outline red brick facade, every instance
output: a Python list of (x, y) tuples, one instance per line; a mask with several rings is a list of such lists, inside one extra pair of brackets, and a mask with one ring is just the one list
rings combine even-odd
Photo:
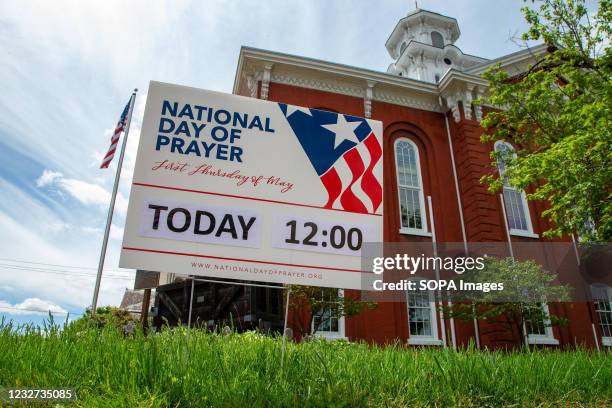
[[(431, 195), (438, 240), (446, 242), (459, 242), (463, 241), (451, 159), (444, 114), (381, 102), (372, 101), (371, 118), (383, 121), (384, 135), (384, 237), (386, 242), (428, 241), (432, 238), (400, 234), (394, 149), (394, 141), (401, 137), (408, 138), (418, 145), (425, 196)], [(448, 118), (454, 151), (467, 238), (468, 242), (504, 242), (506, 238), (501, 204), (497, 196), (488, 192), (486, 186), (480, 183), (480, 177), (490, 171), (490, 153), (493, 145), (481, 143), (480, 138), (483, 131), (477, 121), (466, 119), (463, 115), (457, 124), (449, 113)], [(349, 340), (362, 340), (382, 344), (409, 339), (407, 308), (406, 302), (381, 302), (376, 309), (346, 320), (344, 334)], [(363, 100), (360, 98), (272, 82), (269, 86), (268, 100), (361, 116), (365, 115)], [(589, 304), (583, 303), (549, 304), (549, 309), (552, 314), (569, 318), (570, 324), (565, 328), (553, 328), (554, 336), (562, 347), (582, 344), (591, 347), (595, 346), (592, 323), (593, 312)], [(480, 346), (490, 348), (511, 346), (520, 343), (518, 338), (512, 339), (506, 329), (499, 325), (480, 321), (478, 325)], [(475, 325), (471, 322), (453, 321), (457, 345), (464, 346), (475, 339)], [(538, 203), (529, 203), (534, 233), (539, 234), (548, 228), (547, 222), (539, 216), (544, 207)], [(534, 238), (512, 237), (513, 241), (530, 241)], [(347, 296), (359, 296), (358, 291), (347, 291)], [(445, 326), (450, 339), (450, 329), (448, 320)], [(438, 329), (440, 333), (441, 325), (438, 319)]]

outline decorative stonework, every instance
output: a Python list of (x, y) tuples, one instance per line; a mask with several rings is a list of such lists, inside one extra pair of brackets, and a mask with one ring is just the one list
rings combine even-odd
[(450, 95), (446, 97), (446, 103), (447, 105), (451, 110), (455, 122), (459, 122), (461, 118), (459, 107), (460, 95), (459, 93), (455, 93), (457, 94)]
[(478, 105), (476, 105), (474, 106), (475, 116), (477, 121), (480, 122), (482, 121), (482, 106)]
[(367, 81), (367, 86), (364, 99), (364, 116), (367, 118), (371, 118), (371, 104), (373, 96), (373, 88), (375, 84), (375, 82), (371, 81)]
[(462, 101), (463, 108), (464, 114), (464, 116), (466, 120), (472, 120), (472, 97), (471, 92), (466, 92)]
[(474, 100), (478, 98), (481, 92), (477, 85), (469, 83), (461, 82), (451, 86), (442, 92), (443, 99), (446, 103), (447, 108), (451, 110), (455, 122), (459, 122), (461, 119), (461, 114), (459, 106), (460, 101), (463, 108), (463, 115), (465, 120), (474, 120), (481, 121), (482, 117), (482, 107), (474, 104)]
[(395, 61), (388, 67), (388, 73), (434, 84), (438, 83), (450, 66), (455, 69), (462, 70), (467, 67), (472, 67), (484, 63), (485, 59), (463, 53), (455, 44), (460, 34), (457, 20), (424, 10), (417, 10), (400, 20), (387, 41), (386, 46), (388, 53)]
[(374, 91), (374, 99), (380, 101), (398, 105), (403, 106), (419, 109), (438, 112), (441, 110), (437, 103), (430, 103), (426, 101), (406, 97), (382, 92)]
[(278, 75), (274, 74), (270, 77), (273, 82), (302, 87), (312, 89), (358, 97), (364, 97), (365, 91), (361, 88), (345, 86), (329, 82), (307, 78), (284, 75)]
[[(482, 106), (479, 104), (474, 104), (474, 108), (475, 118), (478, 122), (481, 122), (482, 118)], [(474, 91), (475, 97), (477, 100), (482, 98), (483, 96), (482, 89), (477, 87)]]
[(273, 64), (271, 63), (267, 63), (264, 67), (264, 69), (261, 82), (261, 89), (260, 98), (264, 100), (268, 100), (269, 86), (271, 78), (271, 72)]
[[(362, 88), (321, 80), (274, 73), (271, 76), (271, 82), (279, 83), (289, 85), (335, 93), (362, 98), (364, 99), (364, 107), (365, 117), (371, 117), (371, 102), (374, 100), (424, 110), (440, 112), (440, 106), (432, 100), (432, 102), (397, 95), (375, 90), (374, 86), (376, 82), (372, 81), (367, 81), (367, 86)], [(367, 94), (371, 91), (371, 95)]]
[[(368, 81), (365, 89), (321, 80), (280, 74), (272, 74), (271, 77), (272, 82), (335, 93), (362, 98), (364, 99), (364, 111), (366, 117), (371, 117), (371, 101), (375, 100), (408, 107), (425, 110), (439, 112), (440, 108), (438, 104), (434, 102), (429, 102), (374, 90), (375, 81)], [(368, 96), (368, 92), (371, 92), (371, 96)], [(372, 87), (370, 87), (369, 83), (372, 83)]]
[(248, 87), (250, 97), (255, 98), (257, 97), (257, 92), (258, 80), (257, 75), (248, 75), (247, 78), (247, 89)]

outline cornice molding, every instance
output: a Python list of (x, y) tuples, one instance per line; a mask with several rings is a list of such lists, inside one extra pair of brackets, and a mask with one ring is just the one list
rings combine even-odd
[[(234, 93), (247, 93), (255, 97), (258, 83), (261, 83), (260, 97), (267, 100), (269, 89), (269, 83), (272, 82), (363, 98), (364, 108), (364, 116), (371, 117), (372, 101), (374, 100), (417, 109), (444, 113), (448, 108), (452, 112), (455, 120), (460, 121), (459, 101), (464, 107), (463, 116), (469, 121), (472, 117), (479, 121), (482, 116), (482, 109), (475, 106), (472, 115), (472, 102), (487, 90), (487, 81), (480, 77), (453, 69), (449, 69), (437, 85), (384, 73), (339, 64), (267, 51), (243, 47), (240, 54), (234, 87)], [(446, 105), (440, 105), (439, 97)]]
[(302, 87), (312, 89), (325, 91), (357, 97), (364, 97), (365, 93), (364, 89), (356, 87), (344, 86), (326, 81), (288, 75), (274, 74), (270, 77), (272, 82)]
[(424, 110), (437, 112), (441, 112), (441, 108), (439, 104), (434, 102), (429, 103), (425, 101), (389, 93), (377, 91), (374, 91), (374, 99), (383, 102)]
[(305, 68), (340, 76), (345, 76), (364, 81), (373, 81), (380, 84), (385, 84), (419, 91), (427, 93), (437, 93), (437, 86), (434, 84), (377, 71), (313, 59), (246, 47), (242, 47), (234, 87), (234, 92), (237, 92), (239, 86), (240, 74), (244, 60), (256, 60), (262, 63), (269, 62), (278, 65), (286, 65), (299, 68)]
[(287, 75), (279, 75), (273, 74), (271, 78), (271, 82), (330, 92), (356, 97), (364, 98), (364, 117), (371, 118), (371, 104), (372, 100), (425, 110), (438, 112), (441, 111), (439, 104), (432, 102), (430, 103), (417, 99), (390, 93), (374, 89), (374, 82), (371, 87), (369, 83), (363, 88), (343, 86), (331, 82)]

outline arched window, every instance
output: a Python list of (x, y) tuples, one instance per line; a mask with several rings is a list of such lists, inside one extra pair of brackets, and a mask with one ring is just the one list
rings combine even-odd
[(443, 37), (440, 33), (436, 31), (432, 31), (431, 33), (431, 37), (432, 45), (435, 47), (440, 48), (444, 48), (444, 41)]
[[(518, 235), (525, 235), (529, 236), (533, 235), (533, 231), (526, 196), (523, 190), (517, 189), (511, 186), (504, 179), (503, 195), (506, 214), (509, 229), (511, 234)], [(509, 144), (498, 140), (493, 147), (498, 154), (497, 161), (500, 176), (504, 178), (504, 174), (506, 165), (505, 161), (509, 158), (516, 157), (513, 147)]]
[(437, 345), (441, 343), (438, 337), (436, 306), (434, 295), (432, 291), (422, 290), (418, 290), (418, 282), (415, 289), (406, 291), (407, 301), (408, 323), (409, 338), (408, 343), (414, 345)]
[(400, 51), (399, 55), (401, 56), (406, 48), (408, 43), (404, 42), (401, 44)]
[(418, 148), (411, 140), (404, 138), (400, 138), (395, 143), (395, 152), (397, 175), (401, 228), (399, 233), (414, 234), (420, 235), (427, 232), (427, 225), (425, 217), (424, 197), (422, 183)]
[(602, 344), (606, 346), (612, 346), (612, 288), (604, 284), (593, 284), (591, 287), (591, 291), (595, 307), (597, 318), (602, 335)]

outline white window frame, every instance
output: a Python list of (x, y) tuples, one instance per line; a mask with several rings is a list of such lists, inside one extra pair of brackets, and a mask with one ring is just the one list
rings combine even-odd
[[(345, 334), (345, 317), (341, 316), (338, 320), (338, 331), (321, 331), (317, 330), (314, 334), (314, 337), (322, 338), (328, 340), (348, 340)], [(338, 289), (340, 298), (344, 296), (344, 289)], [(314, 315), (311, 326), (311, 334), (314, 329), (314, 324), (315, 322)]]
[[(438, 346), (442, 345), (442, 341), (439, 337), (438, 328), (438, 322), (437, 303), (435, 300), (434, 292), (429, 290), (421, 291), (423, 292), (427, 292), (429, 296), (430, 315), (431, 331), (432, 331), (431, 335), (412, 335), (410, 332), (410, 306), (409, 302), (410, 290), (405, 290), (406, 300), (407, 323), (408, 337), (408, 345), (425, 346)], [(417, 281), (423, 279), (421, 278), (414, 278), (410, 280)]]
[[(591, 285), (591, 291), (594, 296), (595, 294), (595, 290), (601, 290), (605, 291), (608, 303), (610, 303), (612, 309), (612, 287), (602, 283), (596, 283)], [(597, 323), (600, 327), (599, 327), (602, 334), (601, 339), (601, 343), (603, 346), (612, 347), (612, 336), (604, 336), (603, 330), (601, 327), (602, 321), (599, 318), (599, 314), (597, 310), (597, 306), (595, 306), (597, 319)], [(595, 304), (595, 298), (594, 301)]]
[(543, 321), (545, 332), (545, 334), (531, 334), (527, 333), (527, 326), (525, 323), (524, 328), (527, 335), (527, 340), (528, 344), (535, 345), (559, 345), (559, 341), (554, 336), (554, 332), (549, 317), (549, 308), (546, 303), (542, 303), (541, 306), (543, 311), (547, 317)]
[[(427, 216), (424, 195), (424, 190), (420, 160), (420, 153), (417, 145), (411, 140), (405, 137), (400, 137), (394, 143), (394, 149), (393, 153), (395, 162), (396, 172), (398, 207), (400, 222), (399, 234), (425, 236), (429, 237), (432, 235), (428, 230)], [(399, 170), (399, 164), (397, 158), (397, 145), (402, 142), (406, 142), (411, 145), (415, 152), (415, 157), (419, 186), (419, 194), (418, 192), (421, 217), (421, 222), (422, 228), (416, 228), (404, 227), (402, 223), (401, 204), (401, 195), (400, 197), (401, 188), (415, 189), (415, 187), (404, 186), (400, 185)]]
[[(523, 215), (525, 219), (527, 229), (526, 230), (511, 228), (509, 218), (509, 208), (504, 195), (504, 202), (506, 214), (506, 221), (511, 235), (532, 238), (539, 238), (539, 235), (533, 232), (533, 227), (530, 209), (526, 195), (524, 190), (520, 190), (520, 197), (524, 213)], [(494, 151), (498, 152), (499, 146), (505, 146), (513, 152), (513, 156), (516, 157), (515, 149), (510, 143), (497, 140), (494, 145)], [(503, 191), (509, 191), (518, 192), (518, 189), (508, 185), (504, 181), (503, 186)], [(500, 177), (503, 177), (503, 172), (498, 163), (498, 170), (500, 174)]]

